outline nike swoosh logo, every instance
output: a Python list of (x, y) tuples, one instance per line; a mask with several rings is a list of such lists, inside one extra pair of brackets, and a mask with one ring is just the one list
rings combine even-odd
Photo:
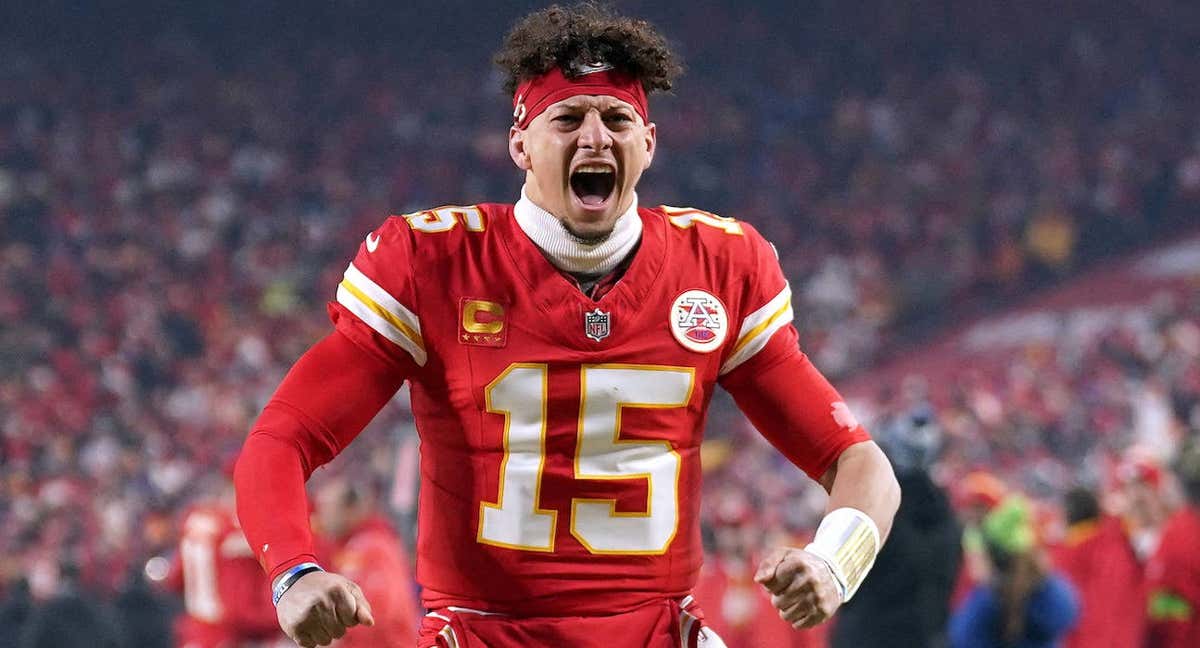
[(380, 241), (380, 237), (378, 235), (368, 234), (366, 238), (366, 245), (368, 252), (374, 253), (378, 246)]

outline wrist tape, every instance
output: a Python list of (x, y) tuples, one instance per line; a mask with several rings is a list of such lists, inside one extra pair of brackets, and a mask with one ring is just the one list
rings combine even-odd
[(817, 556), (827, 563), (839, 587), (843, 602), (848, 601), (856, 592), (870, 570), (881, 547), (880, 533), (874, 521), (863, 512), (852, 508), (844, 507), (832, 511), (823, 518), (811, 543), (805, 547), (805, 551)]

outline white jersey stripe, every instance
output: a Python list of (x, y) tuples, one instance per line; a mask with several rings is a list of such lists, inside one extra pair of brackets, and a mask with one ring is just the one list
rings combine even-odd
[(502, 613), (489, 612), (475, 609), (455, 606), (448, 606), (447, 609), (457, 613), (466, 613), (487, 616), (508, 616)]
[(417, 339), (421, 339), (421, 328), (419, 319), (416, 314), (411, 311), (351, 263), (345, 272), (344, 278), (361, 291), (367, 295), (370, 299), (393, 315), (406, 326), (414, 331)]
[(783, 289), (766, 304), (753, 312), (745, 318), (739, 332), (739, 337), (730, 355), (723, 364), (720, 370), (721, 375), (728, 373), (748, 360), (764, 347), (775, 333), (792, 322), (794, 314), (791, 304), (791, 295), (790, 286), (785, 283)]
[(378, 333), (399, 346), (410, 354), (419, 366), (424, 366), (427, 359), (427, 355), (422, 343), (418, 340), (413, 340), (385, 316), (386, 312), (379, 305), (374, 303), (362, 293), (357, 294), (354, 286), (347, 286), (348, 281), (344, 281), (338, 288), (336, 297), (338, 302)]
[(448, 624), (437, 634), (446, 641), (448, 648), (459, 648), (459, 645), (456, 634), (451, 625)]
[(747, 315), (739, 331), (737, 346), (743, 346), (747, 338), (753, 335), (756, 329), (760, 327), (786, 304), (790, 303), (791, 295), (790, 284), (786, 283), (779, 293), (760, 308)]

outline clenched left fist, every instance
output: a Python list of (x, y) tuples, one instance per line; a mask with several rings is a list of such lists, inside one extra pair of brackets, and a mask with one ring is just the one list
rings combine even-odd
[(771, 594), (772, 603), (782, 618), (796, 628), (808, 628), (819, 624), (829, 619), (843, 602), (840, 588), (829, 566), (820, 557), (798, 548), (782, 547), (774, 550), (759, 564), (754, 580), (764, 586)]

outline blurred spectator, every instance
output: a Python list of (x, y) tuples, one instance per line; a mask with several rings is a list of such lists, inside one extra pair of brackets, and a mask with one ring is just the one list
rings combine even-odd
[(928, 405), (922, 405), (897, 420), (882, 422), (876, 427), (876, 439), (893, 464), (903, 494), (901, 504), (891, 531), (871, 573), (853, 599), (838, 611), (830, 645), (834, 648), (867, 648), (900, 646), (945, 647), (950, 598), (961, 562), (961, 530), (946, 494), (933, 480), (929, 472), (940, 448), (942, 435)]
[(951, 619), (949, 627), (950, 645), (954, 648), (1053, 648), (1061, 645), (1061, 639), (1077, 621), (1079, 609), (1076, 593), (1066, 580), (1046, 569), (1034, 529), (1031, 507), (1022, 497), (1011, 496), (986, 515), (980, 527), (982, 538), (991, 567), (991, 581), (975, 588)]
[(19, 643), (20, 648), (121, 648), (125, 646), (119, 627), (111, 609), (96, 602), (80, 589), (77, 569), (69, 563), (59, 565), (58, 590), (50, 598), (37, 605), (22, 631)]
[(32, 613), (33, 603), (28, 583), (24, 579), (20, 579), (4, 592), (3, 597), (0, 601), (0, 628), (4, 628), (5, 632), (0, 632), (0, 648), (19, 648), (19, 642), (22, 632)]
[(1164, 489), (1164, 470), (1156, 460), (1135, 449), (1130, 451), (1117, 467), (1118, 498), (1125, 522), (1128, 527), (1134, 551), (1141, 560), (1147, 560), (1159, 544), (1164, 525), (1170, 513), (1170, 508)]
[(981, 470), (970, 472), (957, 486), (957, 507), (963, 528), (960, 542), (962, 561), (950, 601), (953, 608), (957, 608), (976, 587), (992, 580), (991, 563), (987, 556), (980, 526), (986, 515), (1002, 502), (1009, 492), (1007, 486), (992, 473)]
[(1121, 519), (1101, 512), (1099, 498), (1087, 488), (1076, 488), (1066, 494), (1063, 505), (1068, 525), (1063, 543), (1054, 554), (1054, 564), (1074, 586), (1079, 596), (1081, 610), (1079, 621), (1064, 643), (1065, 648), (1138, 648), (1143, 646), (1146, 628), (1144, 570), (1135, 553)]
[(182, 531), (177, 553), (166, 579), (169, 588), (182, 594), (184, 609), (176, 624), (176, 645), (182, 648), (223, 648), (241, 645), (245, 642), (271, 640), (282, 636), (270, 597), (270, 585), (238, 525), (234, 507), (232, 484), (227, 477), (220, 482), (218, 496), (211, 501), (196, 504), (183, 516)]
[(1170, 517), (1163, 531), (1160, 543), (1148, 565), (1150, 636), (1146, 646), (1150, 648), (1193, 648), (1200, 644), (1200, 552), (1196, 552), (1200, 535), (1200, 440), (1193, 439), (1192, 443), (1184, 448), (1176, 463), (1176, 471), (1185, 495), (1185, 501)]
[(335, 478), (321, 486), (315, 497), (316, 527), (330, 544), (331, 559), (326, 563), (330, 570), (347, 577), (360, 586), (371, 608), (375, 623), (372, 627), (359, 626), (349, 629), (344, 637), (336, 642), (339, 648), (409, 648), (416, 641), (419, 610), (410, 562), (404, 550), (404, 543), (386, 519), (380, 514), (378, 503), (369, 488), (343, 478)]
[[(705, 625), (719, 636), (729, 648), (752, 646), (758, 648), (821, 648), (827, 645), (828, 624), (797, 632), (785, 621), (771, 603), (769, 592), (753, 580), (754, 571), (769, 540), (763, 537), (762, 525), (755, 515), (752, 504), (743, 492), (727, 492), (717, 495), (716, 514), (707, 553), (693, 595), (704, 613)], [(801, 547), (806, 543), (796, 539), (794, 544)]]
[(124, 636), (126, 646), (130, 648), (172, 648), (172, 634), (171, 627), (176, 611), (146, 580), (141, 569), (134, 567), (130, 569), (128, 578), (117, 594), (115, 602), (116, 618)]

